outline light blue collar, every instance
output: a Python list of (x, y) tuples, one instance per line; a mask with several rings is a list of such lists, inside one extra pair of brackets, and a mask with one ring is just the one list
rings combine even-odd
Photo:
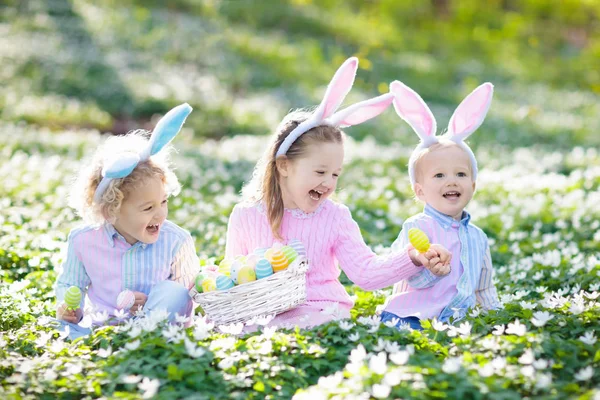
[(469, 224), (471, 217), (468, 212), (463, 210), (462, 217), (460, 221), (455, 220), (455, 219), (448, 215), (440, 212), (435, 209), (428, 204), (426, 204), (424, 208), (423, 213), (433, 218), (437, 222), (446, 230), (453, 226), (457, 226), (459, 223), (465, 226)]

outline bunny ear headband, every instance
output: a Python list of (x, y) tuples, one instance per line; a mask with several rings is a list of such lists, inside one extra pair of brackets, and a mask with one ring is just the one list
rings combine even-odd
[(322, 125), (327, 125), (339, 127), (346, 127), (360, 124), (382, 113), (391, 103), (394, 97), (393, 95), (389, 93), (367, 100), (352, 105), (338, 112), (335, 112), (341, 104), (353, 85), (358, 65), (358, 59), (352, 56), (341, 65), (328, 85), (325, 95), (321, 103), (309, 118), (301, 123), (288, 135), (280, 146), (275, 157), (285, 155), (294, 142), (303, 134), (315, 127)]
[[(390, 84), (390, 90), (395, 96), (393, 101), (394, 107), (398, 115), (411, 126), (421, 141), (412, 154), (409, 161), (409, 173), (411, 184), (415, 185), (415, 172), (414, 167), (420, 151), (429, 147), (434, 144), (439, 142), (439, 138), (436, 134), (436, 121), (431, 111), (419, 95), (414, 91), (399, 81), (395, 81)], [(488, 82), (479, 86), (462, 101), (455, 111), (450, 120), (447, 134), (443, 136), (454, 142), (463, 148), (469, 156), (472, 166), (474, 181), (477, 177), (477, 162), (471, 148), (463, 141), (468, 137), (482, 124), (490, 106), (493, 94), (493, 85)]]
[(123, 178), (129, 175), (141, 161), (145, 161), (162, 150), (178, 133), (182, 127), (187, 117), (192, 112), (192, 107), (185, 103), (174, 108), (159, 120), (152, 133), (147, 145), (139, 153), (131, 152), (125, 152), (117, 154), (115, 158), (105, 162), (102, 172), (102, 179), (95, 192), (94, 197), (94, 202), (99, 203), (104, 192), (113, 179)]

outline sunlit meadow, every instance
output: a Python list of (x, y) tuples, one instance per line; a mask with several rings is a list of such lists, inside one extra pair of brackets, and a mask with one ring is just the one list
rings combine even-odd
[[(225, 1), (175, 1), (169, 10), (150, 0), (151, 10), (139, 1), (30, 0), (0, 2), (0, 78), (0, 281), (0, 398), (235, 398), (329, 399), (412, 398), (506, 399), (537, 398), (600, 400), (600, 156), (596, 147), (600, 142), (600, 76), (585, 65), (597, 56), (597, 33), (590, 33), (577, 56), (556, 50), (558, 36), (544, 28), (545, 20), (563, 14), (528, 0), (529, 14), (479, 14), (457, 7), (435, 33), (429, 25), (411, 25), (411, 18), (389, 13), (399, 2), (287, 1), (279, 5)], [(157, 313), (94, 331), (90, 337), (71, 343), (51, 325), (55, 304), (52, 286), (65, 249), (67, 233), (80, 222), (66, 202), (71, 180), (104, 137), (99, 132), (123, 132), (140, 125), (147, 127), (171, 106), (187, 100), (196, 108), (175, 142), (174, 162), (184, 190), (170, 201), (169, 218), (192, 233), (202, 264), (218, 261), (224, 253), (227, 218), (268, 139), (265, 135), (289, 108), (317, 102), (336, 62), (351, 54), (360, 56), (361, 67), (351, 102), (384, 91), (389, 80), (402, 79), (421, 91), (443, 127), (460, 98), (484, 79), (496, 83), (496, 94), (487, 121), (472, 138), (481, 167), (475, 196), (468, 208), (474, 220), (489, 236), (503, 310), (486, 313), (476, 307), (456, 325), (425, 320), (425, 331), (398, 330), (379, 323), (377, 312), (391, 289), (366, 293), (341, 276), (356, 302), (351, 319), (336, 321), (311, 330), (264, 329), (265, 319), (253, 321), (258, 331), (243, 335), (241, 325), (215, 326), (198, 313), (189, 328), (165, 324), (165, 315)], [(346, 162), (336, 198), (349, 206), (369, 246), (384, 254), (399, 232), (403, 221), (423, 208), (413, 199), (406, 173), (407, 158), (416, 138), (390, 109), (380, 119), (347, 131)], [(575, 29), (596, 13), (564, 1), (565, 26)], [(433, 10), (422, 2), (403, 2), (403, 13), (428, 16)], [(477, 29), (483, 40), (468, 41), (463, 26), (479, 18), (486, 20)], [(473, 45), (487, 58), (485, 62), (469, 57)], [(437, 43), (443, 37), (444, 50), (426, 43)], [(475, 9), (478, 1), (459, 2)]]

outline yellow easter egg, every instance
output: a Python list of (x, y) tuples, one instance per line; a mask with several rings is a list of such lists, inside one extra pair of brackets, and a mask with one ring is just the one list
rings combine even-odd
[(428, 238), (426, 234), (421, 230), (417, 228), (411, 228), (408, 232), (408, 238), (413, 247), (421, 253), (424, 253), (428, 251), (430, 247), (430, 243)]
[(239, 270), (237, 278), (238, 284), (242, 284), (254, 281), (256, 280), (256, 274), (254, 270), (254, 269), (249, 266), (244, 266)]
[(234, 260), (228, 259), (223, 259), (219, 265), (219, 273), (229, 277), (230, 276), (230, 272), (231, 266)]
[(271, 261), (272, 266), (273, 270), (275, 273), (280, 272), (284, 270), (288, 267), (289, 263), (289, 261), (285, 255), (282, 251), (278, 250), (273, 253)]
[(207, 278), (202, 281), (202, 286), (203, 292), (208, 292), (215, 291), (216, 289), (216, 282), (214, 278)]

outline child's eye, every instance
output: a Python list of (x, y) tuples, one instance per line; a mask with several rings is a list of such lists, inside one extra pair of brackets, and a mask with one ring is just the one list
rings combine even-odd
[(339, 176), (339, 174), (333, 174), (334, 179), (335, 178), (338, 178)]
[(150, 206), (146, 208), (142, 211), (150, 211), (152, 208), (152, 206)]
[(322, 175), (326, 172), (323, 171), (316, 171), (317, 174)]
[(443, 178), (444, 176), (444, 174), (442, 173), (438, 173), (433, 176), (436, 178)]
[(163, 206), (164, 205), (168, 203), (168, 200), (166, 199), (162, 201)]
[(459, 177), (466, 177), (467, 175), (467, 174), (463, 172), (460, 172), (456, 175)]

